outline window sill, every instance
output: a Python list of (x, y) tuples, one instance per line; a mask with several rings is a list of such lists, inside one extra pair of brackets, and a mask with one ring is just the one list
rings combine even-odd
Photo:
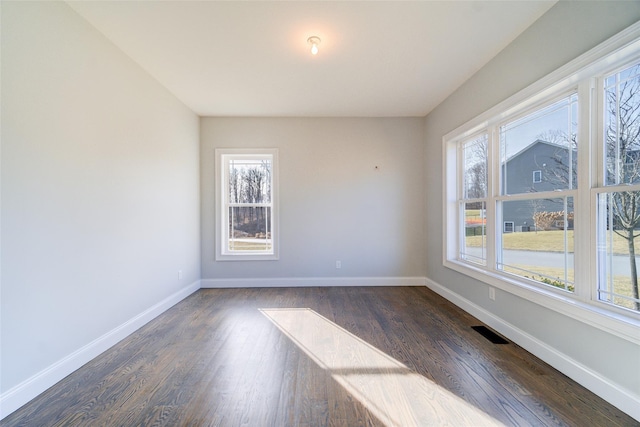
[(500, 274), (488, 271), (457, 260), (444, 260), (444, 266), (460, 273), (544, 307), (626, 340), (635, 344), (640, 344), (640, 318), (632, 314), (627, 315), (613, 309), (609, 310), (598, 303), (588, 303), (577, 299), (563, 292), (530, 285)]
[(217, 254), (215, 260), (218, 261), (272, 261), (279, 260), (278, 255), (272, 254), (267, 255), (249, 254), (245, 254), (232, 255), (226, 254)]

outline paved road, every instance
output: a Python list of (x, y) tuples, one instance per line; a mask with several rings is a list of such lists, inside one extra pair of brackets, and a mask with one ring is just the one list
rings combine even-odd
[[(507, 265), (522, 265), (563, 268), (565, 264), (565, 258), (563, 253), (551, 252), (512, 250), (505, 250), (503, 253), (503, 263)], [(629, 257), (625, 255), (616, 255), (612, 257), (613, 269), (615, 275), (630, 275), (630, 270)], [(469, 254), (475, 256), (480, 256), (481, 253), (480, 248), (469, 248)], [(573, 254), (569, 254), (566, 259), (570, 266), (573, 265)], [(636, 263), (640, 269), (640, 257), (636, 256)]]

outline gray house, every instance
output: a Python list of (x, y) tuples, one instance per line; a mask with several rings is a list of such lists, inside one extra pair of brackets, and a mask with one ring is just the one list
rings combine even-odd
[[(516, 194), (552, 191), (558, 189), (566, 189), (575, 186), (576, 174), (577, 154), (575, 150), (571, 151), (565, 146), (538, 139), (509, 157), (502, 165), (502, 194)], [(534, 217), (536, 212), (557, 212), (565, 210), (565, 202), (562, 198), (525, 200), (523, 201), (503, 201), (503, 216), (502, 220), (504, 232), (525, 231), (535, 231)], [(563, 228), (565, 223), (561, 220), (557, 220), (552, 224), (552, 228)], [(569, 198), (566, 209), (569, 214), (573, 211), (573, 201)], [(569, 219), (568, 224), (569, 229), (573, 227), (573, 220)]]

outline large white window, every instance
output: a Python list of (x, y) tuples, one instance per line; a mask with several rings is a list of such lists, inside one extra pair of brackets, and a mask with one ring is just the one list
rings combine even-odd
[(217, 149), (216, 154), (216, 162), (218, 183), (216, 187), (217, 221), (216, 260), (272, 260), (278, 257), (277, 200), (277, 150), (245, 150)]
[[(606, 319), (625, 320), (637, 328), (640, 317), (640, 299), (638, 293), (638, 261), (640, 237), (640, 25), (635, 25), (592, 51), (445, 136), (444, 265), (582, 320), (598, 317), (605, 319), (597, 325), (627, 338), (638, 340), (634, 330), (622, 328)], [(585, 309), (599, 316), (585, 314)]]

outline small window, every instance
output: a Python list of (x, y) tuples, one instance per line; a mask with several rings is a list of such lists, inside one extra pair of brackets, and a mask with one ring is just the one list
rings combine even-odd
[(217, 149), (216, 154), (217, 177), (219, 181), (216, 187), (217, 219), (216, 260), (270, 260), (277, 259), (278, 252), (277, 207), (277, 150), (229, 150)]
[(538, 183), (542, 182), (542, 171), (540, 170), (535, 170), (537, 171), (533, 171), (533, 183)]
[(637, 249), (640, 237), (640, 61), (636, 60), (633, 64), (604, 77), (604, 108), (602, 112), (604, 121), (601, 131), (603, 135), (603, 145), (600, 149), (605, 161), (604, 176), (600, 177), (603, 184), (598, 190), (598, 222), (596, 226), (598, 255), (597, 269), (598, 273), (598, 300), (606, 303), (640, 312), (640, 298), (638, 272)]
[(503, 232), (506, 233), (512, 233), (514, 230), (514, 222), (512, 221), (505, 221), (503, 227)]

